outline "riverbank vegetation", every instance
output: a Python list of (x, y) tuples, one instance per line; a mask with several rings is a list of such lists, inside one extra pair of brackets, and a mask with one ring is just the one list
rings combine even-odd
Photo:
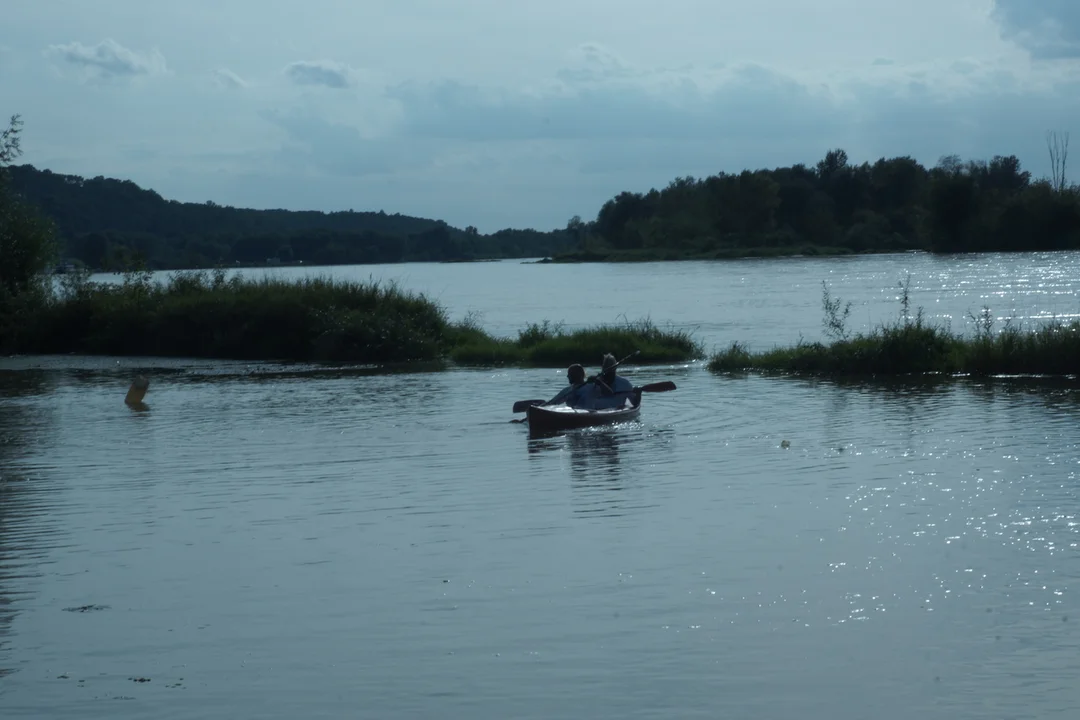
[(799, 341), (795, 346), (752, 352), (737, 342), (711, 357), (708, 366), (714, 372), (756, 371), (802, 375), (839, 376), (885, 376), (934, 373), (985, 376), (1011, 374), (1080, 375), (1080, 321), (1064, 322), (1056, 318), (1030, 327), (1009, 320), (995, 333), (995, 319), (988, 306), (972, 318), (976, 331), (969, 336), (954, 332), (946, 326), (927, 321), (921, 308), (911, 315), (909, 285), (905, 282), (900, 289), (901, 314), (894, 321), (881, 324), (867, 332), (852, 335), (846, 324), (851, 306), (831, 296), (827, 287), (823, 288), (824, 327), (830, 343)]
[(129, 356), (174, 356), (257, 360), (338, 361), (372, 363), (438, 359), (447, 322), (441, 309), (421, 296), (409, 294), (396, 287), (313, 278), (290, 282), (273, 279), (226, 279), (225, 273), (194, 272), (175, 273), (166, 284), (153, 282), (148, 272), (129, 272), (122, 283), (93, 283), (83, 275), (67, 275), (34, 314), (34, 320), (14, 339), (16, 353), (68, 353)]
[(641, 351), (636, 362), (683, 360), (703, 356), (702, 348), (681, 331), (665, 332), (646, 322), (564, 333), (545, 324), (529, 326), (515, 339), (493, 338), (474, 321), (451, 322), (444, 309), (424, 296), (404, 291), (396, 286), (312, 278), (297, 280), (230, 278), (221, 270), (176, 272), (166, 283), (154, 283), (149, 272), (129, 272), (122, 283), (94, 283), (84, 274), (69, 274), (33, 308), (26, 321), (4, 337), (4, 352), (220, 358), (225, 359), (373, 363), (450, 360), (471, 364), (514, 364), (561, 365), (573, 362), (598, 363), (605, 352)]
[(450, 352), (450, 358), (461, 364), (486, 365), (508, 362), (544, 366), (560, 366), (579, 363), (587, 366), (594, 362), (598, 365), (604, 354), (609, 352), (621, 358), (637, 350), (634, 362), (650, 363), (677, 362), (705, 358), (704, 348), (688, 332), (677, 330), (662, 330), (649, 319), (618, 325), (598, 326), (567, 331), (560, 325), (553, 325), (546, 321), (540, 324), (531, 324), (514, 338), (494, 338), (482, 331), (475, 323), (467, 321), (454, 329), (456, 340)]

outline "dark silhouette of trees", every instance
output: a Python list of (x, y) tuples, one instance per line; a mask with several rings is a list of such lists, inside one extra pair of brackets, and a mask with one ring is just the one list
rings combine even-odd
[(33, 289), (40, 275), (54, 254), (52, 228), (31, 203), (26, 202), (14, 188), (9, 175), (9, 164), (21, 154), (20, 136), (22, 125), (20, 117), (16, 115), (10, 118), (9, 125), (0, 135), (0, 313), (9, 311), (14, 300)]
[[(592, 222), (576, 216), (554, 231), (509, 228), (483, 235), (472, 225), (460, 230), (442, 221), (379, 212), (329, 212), (242, 209), (210, 203), (179, 203), (125, 180), (64, 175), (26, 165), (9, 167), (10, 188), (54, 222), (62, 256), (96, 269), (116, 269), (140, 263), (155, 269), (192, 268), (239, 264), (296, 263), (319, 265), (536, 257), (669, 259), (787, 253), (890, 252), (919, 249), (937, 252), (1048, 250), (1080, 248), (1080, 190), (1065, 179), (1069, 135), (1053, 132), (1046, 137), (1052, 168), (1049, 179), (1033, 179), (1016, 156), (995, 156), (988, 161), (967, 161), (950, 154), (928, 169), (908, 155), (855, 164), (842, 148), (830, 149), (817, 164), (719, 173), (705, 178), (677, 177), (662, 189), (621, 192), (603, 204)], [(14, 120), (0, 144), (0, 162), (9, 164), (18, 154), (18, 125)]]
[(20, 135), (22, 124), (18, 115), (10, 118), (9, 126), (0, 133), (0, 352), (4, 352), (16, 343), (20, 335), (31, 321), (34, 311), (44, 303), (47, 296), (43, 273), (55, 255), (53, 228), (34, 206), (26, 201), (12, 186), (9, 170), (9, 164), (21, 154)]
[(442, 221), (379, 212), (331, 212), (241, 209), (214, 203), (182, 203), (166, 199), (129, 181), (100, 177), (88, 179), (23, 165), (10, 167), (12, 186), (55, 223), (63, 257), (97, 269), (120, 269), (140, 259), (151, 269), (199, 268), (235, 264), (298, 263), (321, 265), (423, 261), (444, 261), (549, 256), (575, 247), (575, 236), (566, 230), (547, 232), (507, 229), (484, 236), (473, 225), (461, 230)]
[(729, 174), (724, 172), (702, 179), (678, 177), (662, 190), (622, 192), (604, 204), (593, 222), (575, 225), (579, 251), (594, 257), (716, 257), (781, 248), (803, 252), (883, 252), (919, 249), (940, 252), (1045, 250), (1080, 248), (1080, 190), (1064, 181), (1069, 136), (1052, 133), (1048, 140), (1053, 168), (1052, 178), (1034, 181), (1016, 156), (995, 156), (989, 161), (964, 161), (954, 155), (942, 157), (934, 168), (927, 168), (909, 156), (882, 158), (873, 163), (852, 164), (844, 149), (832, 149), (812, 168), (802, 165)]

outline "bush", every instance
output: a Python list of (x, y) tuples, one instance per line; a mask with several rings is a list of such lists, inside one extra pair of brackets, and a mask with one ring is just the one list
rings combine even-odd
[(242, 359), (340, 361), (371, 363), (437, 359), (448, 324), (442, 309), (426, 298), (401, 291), (396, 287), (317, 278), (291, 282), (271, 279), (247, 280), (236, 277), (226, 281), (222, 272), (210, 277), (202, 271), (176, 274), (164, 286), (151, 283), (148, 275), (130, 272), (121, 285), (96, 284), (84, 279), (67, 280), (61, 291), (44, 309), (33, 350), (39, 352), (75, 352), (97, 354), (183, 356)]
[(798, 343), (793, 347), (751, 353), (737, 343), (711, 357), (708, 368), (716, 373), (752, 370), (813, 375), (858, 376), (941, 373), (986, 376), (1002, 374), (1031, 374), (1070, 375), (1080, 373), (1080, 320), (1065, 324), (1056, 320), (1028, 330), (1010, 323), (998, 334), (993, 333), (993, 317), (986, 307), (980, 316), (971, 316), (976, 323), (975, 337), (965, 337), (924, 321), (921, 309), (913, 318), (909, 313), (910, 301), (907, 282), (901, 285), (901, 318), (889, 324), (883, 324), (869, 332), (850, 337), (846, 325), (850, 303), (841, 309), (840, 301), (831, 297), (826, 287), (823, 292), (824, 326), (833, 343)]

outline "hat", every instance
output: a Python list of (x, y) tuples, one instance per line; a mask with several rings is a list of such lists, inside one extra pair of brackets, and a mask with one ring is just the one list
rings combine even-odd
[(616, 358), (610, 353), (604, 355), (602, 363), (602, 369), (606, 371), (607, 370), (616, 366), (617, 364)]

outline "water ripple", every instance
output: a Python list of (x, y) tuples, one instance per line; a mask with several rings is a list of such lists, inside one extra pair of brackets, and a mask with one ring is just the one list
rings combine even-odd
[[(0, 706), (5, 716), (200, 717), (216, 713), (281, 717), (340, 716), (342, 707), (363, 707), (379, 717), (470, 716), (665, 716), (963, 718), (1076, 711), (1079, 638), (1076, 553), (1080, 543), (1080, 387), (1033, 379), (856, 383), (710, 375), (697, 364), (627, 369), (636, 384), (674, 378), (679, 390), (648, 396), (639, 422), (536, 439), (509, 418), (514, 399), (547, 396), (562, 383), (562, 370), (500, 370), (383, 375), (302, 367), (247, 373), (247, 365), (156, 361), (147, 412), (132, 412), (121, 401), (134, 363), (89, 362), (72, 372), (60, 358), (0, 369)], [(703, 294), (677, 311), (715, 313), (706, 324), (719, 340), (744, 328), (759, 345), (817, 328), (820, 275), (862, 290), (860, 311), (883, 312), (895, 302), (894, 279), (908, 266), (942, 318), (980, 300), (1004, 297), (1026, 318), (1064, 304), (1080, 255), (1052, 271), (1025, 257), (1009, 273), (1003, 260), (892, 259), (690, 265), (677, 276)], [(629, 278), (641, 268), (602, 268)]]

